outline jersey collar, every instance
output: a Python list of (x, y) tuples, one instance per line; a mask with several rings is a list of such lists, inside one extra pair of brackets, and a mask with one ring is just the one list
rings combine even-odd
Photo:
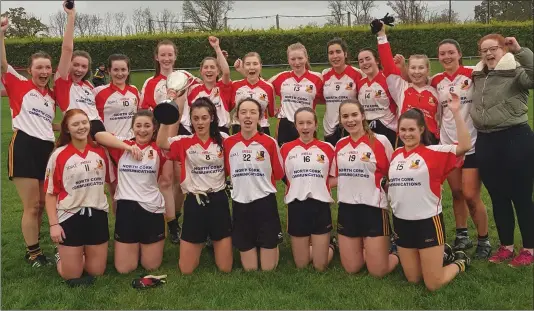
[(363, 133), (365, 134), (356, 141), (355, 142), (349, 134), (348, 139), (350, 143), (353, 148), (357, 147), (358, 145), (364, 142), (368, 142), (368, 137), (367, 133)]
[(115, 91), (119, 92), (120, 94), (125, 95), (129, 90), (129, 84), (125, 84), (125, 86), (124, 90), (122, 90), (112, 82), (110, 84), (110, 88)]
[(343, 71), (339, 74), (337, 73), (333, 67), (332, 68), (333, 73), (335, 77), (339, 80), (348, 73), (347, 72), (347, 71), (349, 67), (349, 65), (345, 64), (345, 67)]
[(304, 73), (301, 77), (299, 77), (295, 74), (293, 70), (292, 69), (290, 73), (291, 75), (296, 81), (298, 83), (304, 79), (305, 78), (306, 78), (309, 72), (307, 68)]
[(70, 148), (73, 152), (79, 156), (84, 159), (86, 158), (90, 148), (90, 146), (88, 142), (87, 145), (86, 145), (83, 152), (81, 152), (76, 148), (74, 147), (72, 142), (69, 142), (68, 148)]
[(251, 89), (253, 89), (258, 86), (259, 86), (260, 82), (261, 82), (261, 78), (259, 78), (257, 82), (255, 84), (251, 84), (248, 80), (248, 79), (245, 78), (246, 85)]
[(375, 77), (371, 80), (367, 77), (366, 77), (368, 81), (367, 82), (368, 86), (371, 86), (374, 82), (378, 82), (376, 81), (383, 76), (383, 72), (384, 71), (380, 70), (379, 71)]
[(444, 70), (443, 75), (451, 81), (453, 81), (458, 75), (461, 70), (462, 70), (463, 66), (461, 64), (456, 71), (451, 75), (450, 75), (446, 72)]
[(253, 136), (249, 139), (248, 140), (243, 137), (240, 131), (237, 135), (238, 135), (239, 140), (245, 144), (245, 146), (249, 146), (252, 142), (257, 141), (257, 138), (260, 134), (260, 132), (258, 132)]
[(211, 137), (211, 135), (205, 143), (198, 137), (197, 133), (194, 133), (193, 137), (193, 141), (200, 145), (204, 150), (207, 150), (212, 142), (214, 141)]
[(403, 145), (402, 150), (402, 151), (404, 158), (406, 158), (412, 154), (417, 152), (425, 148), (426, 146), (424, 144), (420, 143), (418, 146), (410, 151), (407, 151), (405, 147)]
[(317, 145), (317, 141), (319, 141), (315, 138), (311, 141), (309, 143), (305, 143), (299, 138), (297, 138), (297, 142), (298, 146), (300, 146), (307, 150), (308, 149), (312, 147)]

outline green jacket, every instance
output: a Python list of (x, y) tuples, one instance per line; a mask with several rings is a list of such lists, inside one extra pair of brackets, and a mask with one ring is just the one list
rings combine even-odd
[(472, 77), (474, 86), (473, 101), (470, 112), (475, 127), (479, 132), (488, 133), (503, 130), (521, 124), (528, 123), (528, 103), (529, 89), (534, 89), (534, 54), (529, 48), (521, 48), (517, 54), (507, 53), (501, 58), (494, 70), (489, 70), (481, 61), (476, 65), (473, 71)]

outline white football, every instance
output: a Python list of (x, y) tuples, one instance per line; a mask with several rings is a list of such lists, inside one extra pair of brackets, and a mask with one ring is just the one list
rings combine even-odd
[(192, 77), (188, 77), (185, 73), (179, 70), (172, 72), (167, 78), (167, 83), (166, 81), (167, 89), (172, 89), (178, 92), (179, 92), (185, 89), (190, 86), (193, 82), (194, 81)]

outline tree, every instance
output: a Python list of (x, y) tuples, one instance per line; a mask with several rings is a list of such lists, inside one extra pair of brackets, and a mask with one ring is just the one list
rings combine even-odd
[(101, 33), (102, 18), (98, 17), (100, 16), (96, 14), (90, 14), (88, 18), (89, 25), (91, 25), (88, 28), (88, 35), (91, 36), (100, 35)]
[(345, 1), (341, 0), (332, 0), (328, 1), (328, 7), (330, 11), (331, 17), (328, 17), (328, 24), (331, 25), (335, 25), (339, 26), (343, 25), (345, 6)]
[(48, 27), (40, 21), (41, 20), (30, 14), (25, 13), (25, 8), (19, 7), (17, 8), (10, 8), (5, 12), (1, 15), (8, 16), (9, 20), (9, 27), (6, 33), (6, 37), (34, 37), (38, 35), (42, 34), (48, 31)]
[[(474, 9), (475, 19), (478, 22), (484, 23), (489, 20), (506, 21), (524, 21), (533, 19), (533, 0), (513, 1), (493, 1), (483, 0), (480, 5), (476, 5)], [(488, 3), (489, 5), (489, 16), (488, 13)]]
[(183, 14), (186, 19), (192, 21), (197, 28), (203, 31), (214, 30), (222, 30), (225, 26), (224, 20), (228, 12), (232, 10), (234, 1), (226, 0), (185, 0), (183, 3)]
[(165, 9), (159, 14), (158, 15), (158, 20), (156, 21), (158, 25), (159, 30), (166, 33), (172, 31), (176, 28), (175, 25), (176, 24), (178, 19), (176, 15), (171, 11), (167, 9)]
[[(426, 21), (429, 23), (449, 23), (449, 9), (445, 9), (438, 13), (430, 13), (427, 18)], [(460, 22), (459, 13), (453, 10), (450, 13), (450, 23), (458, 23)]]
[(359, 25), (368, 23), (373, 19), (370, 14), (371, 10), (377, 6), (374, 0), (347, 0), (346, 3), (346, 8), (354, 17), (354, 25)]
[(104, 14), (104, 19), (102, 25), (102, 34), (106, 36), (109, 36), (113, 34), (113, 23), (112, 25), (113, 16), (111, 12), (106, 12), (105, 16)]
[(81, 13), (77, 13), (76, 15), (75, 24), (74, 24), (77, 35), (82, 37), (88, 35), (89, 35), (90, 30), (91, 26), (91, 17), (89, 14)]
[(123, 34), (124, 26), (127, 18), (126, 14), (124, 12), (114, 13), (114, 21), (115, 27), (120, 35), (121, 37)]
[(403, 23), (412, 24), (416, 24), (423, 23), (428, 15), (428, 6), (425, 1), (417, 0), (389, 0), (387, 4), (395, 12), (397, 20)]
[(65, 27), (67, 19), (67, 14), (63, 11), (57, 11), (56, 13), (50, 16), (49, 17), (49, 33), (50, 33), (54, 36), (59, 37), (63, 37)]

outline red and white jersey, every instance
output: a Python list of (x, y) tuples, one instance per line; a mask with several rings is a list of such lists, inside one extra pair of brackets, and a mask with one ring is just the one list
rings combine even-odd
[(202, 83), (191, 86), (188, 90), (187, 103), (184, 107), (181, 119), (181, 124), (191, 133), (190, 107), (195, 100), (201, 97), (208, 97), (214, 104), (216, 108), (219, 121), (219, 127), (229, 127), (230, 121), (230, 113), (229, 115), (232, 90), (232, 83), (226, 84), (225, 85), (220, 79), (212, 90), (208, 90), (206, 86)]
[(294, 114), (299, 107), (310, 107), (314, 109), (317, 102), (323, 100), (323, 80), (321, 74), (307, 70), (301, 77), (297, 77), (293, 71), (284, 71), (270, 78), (269, 81), (273, 85), (275, 92), (280, 98), (281, 107), (278, 118), (287, 118), (289, 121), (294, 122)]
[(166, 159), (154, 141), (146, 145), (141, 145), (132, 140), (123, 140), (127, 145), (137, 145), (143, 153), (143, 158), (139, 161), (133, 158), (131, 153), (120, 149), (108, 148), (110, 155), (117, 164), (117, 187), (114, 200), (129, 200), (138, 202), (140, 206), (150, 213), (164, 213), (165, 209), (164, 206), (165, 202), (158, 185), (158, 179), (161, 173), (163, 165)]
[[(204, 144), (195, 133), (192, 135), (181, 135), (169, 138), (170, 149), (166, 156), (171, 160), (181, 162), (181, 178), (180, 183), (183, 193), (218, 192), (226, 188), (226, 178), (224, 168), (224, 155), (220, 146), (210, 138)], [(229, 138), (226, 133), (221, 133), (223, 139)]]
[[(166, 85), (167, 77), (162, 74), (158, 74), (160, 75), (150, 77), (144, 82), (140, 95), (141, 109), (147, 109), (152, 110), (161, 102), (167, 99), (167, 89)], [(190, 73), (183, 70), (178, 70), (185, 74), (189, 78), (194, 76)], [(196, 82), (192, 83), (196, 85)]]
[(334, 148), (331, 144), (314, 139), (311, 143), (306, 144), (299, 138), (283, 145), (281, 149), (281, 154), (288, 184), (286, 190), (284, 201), (287, 204), (296, 200), (303, 201), (309, 198), (324, 202), (330, 203), (334, 201), (331, 196), (330, 189), (328, 181), (330, 169), (334, 159)]
[(88, 145), (82, 153), (70, 143), (56, 149), (49, 158), (44, 185), (44, 189), (46, 193), (57, 196), (57, 213), (59, 224), (73, 215), (77, 213), (84, 207), (88, 207), (108, 212), (108, 204), (107, 197), (105, 193), (105, 183), (114, 182), (115, 176), (108, 156), (104, 148), (99, 146), (95, 147)]
[(456, 145), (435, 145), (427, 146), (421, 145), (407, 153), (404, 147), (397, 149), (393, 154), (389, 170), (389, 183), (388, 194), (393, 213), (397, 218), (408, 220), (413, 220), (426, 219), (442, 213), (441, 197), (442, 185), (450, 172), (455, 168), (457, 160), (456, 151)]
[(358, 83), (362, 78), (362, 74), (360, 70), (348, 64), (342, 73), (337, 74), (333, 67), (323, 70), (322, 74), (324, 82), (323, 90), (323, 94), (326, 106), (325, 114), (323, 119), (324, 135), (327, 136), (332, 135), (339, 123), (339, 106), (341, 102), (348, 100), (357, 100), (358, 94)]
[(429, 85), (419, 88), (408, 82), (402, 78), (400, 70), (395, 64), (393, 58), (390, 45), (385, 36), (378, 38), (378, 50), (384, 70), (383, 71), (387, 82), (388, 88), (393, 98), (399, 107), (399, 115), (412, 108), (417, 108), (421, 110), (425, 117), (425, 121), (429, 130), (436, 138), (440, 137), (437, 121), (438, 107), (438, 95), (435, 88)]
[(138, 111), (139, 95), (137, 88), (133, 85), (126, 85), (123, 91), (118, 88), (113, 83), (101, 86), (94, 89), (96, 100), (96, 106), (100, 117), (103, 121), (106, 130), (116, 136), (128, 139), (134, 137), (133, 132), (131, 129), (133, 116)]
[(55, 116), (55, 98), (53, 92), (48, 88), (42, 91), (30, 80), (17, 73), (13, 67), (9, 65), (7, 72), (2, 75), (2, 82), (8, 96), (12, 119), (12, 126), (13, 130), (18, 129), (33, 137), (43, 140), (55, 142), (55, 137), (52, 127), (52, 123)]
[(362, 105), (364, 107), (366, 119), (370, 121), (378, 120), (386, 127), (396, 132), (398, 123), (397, 110), (398, 109), (397, 104), (392, 97), (386, 81), (386, 77), (381, 70), (372, 80), (367, 77), (364, 77), (358, 81), (358, 100)]
[[(239, 102), (246, 98), (252, 98), (256, 100), (260, 103), (263, 113), (260, 120), (260, 127), (269, 127), (268, 116), (274, 116), (275, 100), (275, 93), (272, 84), (260, 78), (256, 84), (249, 83), (247, 79), (232, 82), (231, 109), (235, 108)], [(234, 111), (232, 124), (240, 124), (236, 117), (237, 111)]]
[(471, 77), (473, 69), (469, 67), (460, 66), (458, 70), (451, 76), (444, 72), (434, 75), (431, 80), (431, 85), (437, 90), (439, 103), (442, 110), (441, 117), (440, 140), (442, 144), (458, 144), (456, 125), (453, 115), (449, 108), (444, 105), (448, 102), (451, 92), (458, 94), (460, 98), (460, 114), (466, 124), (471, 136), (472, 148), (467, 154), (471, 154), (475, 152), (475, 145), (477, 133), (470, 115), (470, 108), (473, 102), (472, 98), (474, 89)]
[(244, 139), (240, 132), (226, 139), (224, 143), (224, 156), (226, 173), (230, 176), (233, 185), (232, 196), (233, 200), (240, 203), (249, 203), (258, 199), (263, 198), (272, 193), (277, 193), (276, 180), (280, 180), (284, 175), (279, 147), (275, 139), (265, 134), (258, 133), (248, 140)]
[(81, 109), (86, 113), (91, 121), (100, 119), (96, 106), (95, 95), (93, 91), (94, 87), (88, 80), (81, 80), (80, 82), (74, 83), (70, 75), (65, 79), (59, 76), (59, 72), (55, 74), (54, 91), (58, 105), (63, 113), (72, 109)]
[(336, 155), (334, 163), (332, 166), (331, 175), (338, 177), (338, 190), (337, 188), (338, 202), (350, 204), (363, 204), (375, 207), (387, 209), (388, 205), (387, 198), (385, 193), (381, 186), (381, 182), (383, 177), (388, 175), (389, 164), (393, 152), (393, 148), (385, 135), (376, 134), (372, 143), (367, 135), (362, 136), (358, 141), (354, 141), (350, 136), (342, 138), (336, 145)]

